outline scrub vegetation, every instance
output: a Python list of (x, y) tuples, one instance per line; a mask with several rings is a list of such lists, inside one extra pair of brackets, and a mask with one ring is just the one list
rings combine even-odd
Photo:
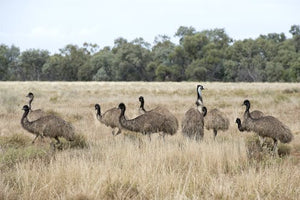
[[(208, 110), (215, 108), (222, 110), (229, 118), (230, 124), (227, 131), (221, 131), (215, 139), (210, 131), (204, 129), (204, 138), (200, 141), (189, 140), (181, 134), (181, 123), (185, 113), (188, 109), (195, 106), (197, 82), (39, 82), (0, 82), (0, 199), (88, 199), (92, 200), (101, 199), (298, 199), (300, 195), (300, 83), (222, 83), (200, 82), (207, 89), (203, 91), (203, 101)], [(138, 116), (139, 96), (144, 96), (147, 101), (147, 107), (152, 108), (163, 106), (175, 115), (179, 123), (179, 129), (175, 135), (166, 135), (164, 139), (157, 133), (152, 134), (150, 142), (146, 135), (125, 130), (116, 137), (111, 134), (112, 129), (96, 121), (95, 104), (100, 102), (103, 109), (117, 107), (122, 101), (126, 106), (126, 116), (130, 119)], [(61, 138), (61, 147), (54, 149), (49, 144), (56, 141), (52, 138), (39, 138), (32, 144), (34, 136), (22, 128), (20, 121), (23, 114), (22, 106), (29, 102), (26, 96), (29, 92), (35, 93), (34, 109), (42, 109), (47, 113), (55, 113), (73, 125), (77, 134), (75, 140), (70, 142)], [(278, 144), (279, 157), (272, 154), (272, 140), (267, 140), (264, 145), (260, 146), (257, 134), (250, 132), (240, 132), (234, 120), (238, 117), (242, 118), (245, 108), (241, 105), (245, 99), (250, 99), (252, 110), (260, 110), (266, 115), (273, 115), (289, 127), (295, 138), (288, 144)]]

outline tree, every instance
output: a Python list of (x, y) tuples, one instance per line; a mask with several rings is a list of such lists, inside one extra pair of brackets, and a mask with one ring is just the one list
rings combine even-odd
[(191, 60), (196, 59), (198, 59), (203, 57), (203, 50), (202, 52), (203, 47), (209, 43), (209, 40), (205, 34), (201, 33), (198, 33), (194, 35), (185, 36), (183, 42), (183, 47), (185, 51)]
[(180, 45), (184, 39), (185, 36), (190, 36), (195, 34), (196, 33), (196, 29), (193, 27), (192, 26), (188, 27), (184, 26), (180, 26), (177, 30), (174, 36), (179, 37)]
[(49, 52), (45, 50), (33, 49), (28, 50), (23, 52), (22, 53), (20, 57), (20, 68), (22, 72), (22, 80), (27, 80), (31, 81), (35, 80), (39, 81), (41, 78), (42, 72), (42, 68), (43, 66), (46, 62), (49, 57)]
[(162, 65), (170, 67), (175, 64), (173, 63), (170, 55), (174, 52), (174, 49), (176, 45), (170, 41), (170, 37), (164, 35), (160, 35), (155, 37), (155, 44), (152, 48), (151, 56), (153, 61), (147, 65), (146, 69), (147, 77), (149, 77), (148, 81), (149, 80), (154, 80), (156, 68), (160, 65)]
[(290, 30), (289, 32), (293, 35), (293, 39), (296, 50), (296, 52), (299, 52), (300, 50), (300, 26), (298, 25), (293, 25)]
[(300, 35), (300, 26), (298, 25), (292, 25), (289, 31), (293, 36)]
[(63, 73), (61, 65), (62, 65), (63, 61), (64, 58), (59, 54), (55, 54), (55, 55), (49, 57), (49, 58), (45, 64), (43, 65), (42, 70), (42, 80), (53, 81), (58, 81), (63, 80)]
[(93, 71), (97, 72), (95, 73), (93, 73), (92, 80), (99, 81), (109, 81), (116, 80), (116, 69), (114, 64), (115, 60), (115, 55), (111, 52), (109, 48), (106, 48), (97, 53), (91, 60), (91, 64), (93, 67)]
[(187, 67), (185, 72), (186, 76), (189, 81), (206, 81), (206, 78), (207, 70), (203, 65), (200, 59), (196, 59), (198, 60), (195, 60)]
[(70, 44), (61, 49), (60, 48), (60, 53), (63, 58), (61, 64), (60, 62), (62, 80), (69, 81), (83, 80), (80, 78), (82, 78), (80, 74), (78, 74), (79, 69), (89, 60), (91, 56), (89, 54), (84, 48), (80, 48), (76, 45), (72, 45)]
[(134, 81), (149, 80), (147, 76), (146, 70), (145, 70), (148, 64), (151, 60), (151, 57), (150, 50), (146, 49), (140, 44), (136, 44), (135, 39), (133, 42), (129, 43), (123, 40), (119, 40), (116, 42), (118, 42), (115, 46), (112, 51), (115, 55), (115, 62), (117, 73), (117, 80), (128, 81)]
[(205, 34), (209, 41), (215, 44), (216, 48), (221, 49), (227, 48), (233, 41), (226, 33), (224, 29), (213, 29), (211, 30), (205, 30), (201, 32), (201, 33)]
[(300, 82), (300, 56), (298, 53), (298, 57), (296, 61), (295, 59), (295, 61), (291, 63), (291, 80), (293, 81)]
[(1, 44), (0, 47), (0, 80), (13, 80), (17, 79), (17, 69), (18, 58), (20, 54), (20, 52), (19, 48), (18, 48), (13, 45), (10, 47), (7, 46), (3, 44)]
[(267, 81), (271, 82), (282, 81), (283, 81), (284, 69), (281, 63), (268, 62), (266, 66), (266, 71)]

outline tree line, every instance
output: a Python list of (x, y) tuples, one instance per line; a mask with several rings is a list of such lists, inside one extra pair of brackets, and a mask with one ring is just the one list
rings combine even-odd
[(293, 37), (287, 38), (284, 33), (272, 33), (265, 35), (261, 35), (255, 39), (234, 40), (222, 29), (217, 29), (197, 31), (194, 27), (180, 26), (174, 35), (180, 40), (178, 44), (173, 43), (167, 35), (158, 35), (152, 45), (140, 37), (129, 42), (124, 38), (116, 38), (113, 47), (103, 47), (101, 50), (97, 44), (84, 43), (81, 47), (76, 45), (68, 44), (57, 53), (52, 56), (47, 50), (31, 49), (21, 52), (19, 48), (15, 46), (0, 45), (0, 81), (7, 81), (215, 81), (236, 82), (240, 81), (253, 82), (296, 82), (300, 81), (300, 25), (292, 25), (289, 31)]

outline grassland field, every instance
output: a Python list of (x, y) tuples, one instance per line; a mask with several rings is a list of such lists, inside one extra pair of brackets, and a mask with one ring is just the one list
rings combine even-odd
[[(179, 199), (300, 199), (300, 83), (236, 83), (186, 82), (68, 82), (0, 82), (0, 199), (76, 199)], [(103, 112), (123, 102), (127, 105), (126, 114), (129, 119), (138, 116), (139, 96), (144, 96), (146, 110), (160, 105), (169, 109), (177, 118), (180, 125), (185, 112), (190, 108), (195, 106), (197, 84), (203, 84), (203, 101), (208, 110), (217, 108), (224, 112), (230, 120), (229, 130), (219, 133), (215, 141), (212, 131), (205, 130), (203, 142), (189, 141), (182, 136), (181, 125), (175, 136), (166, 136), (165, 141), (157, 134), (152, 134), (152, 141), (142, 134), (126, 131), (116, 137), (111, 134), (112, 129), (102, 124), (96, 119), (94, 105), (99, 103)], [(79, 137), (76, 145), (63, 141), (64, 147), (54, 150), (50, 147), (51, 139), (39, 140), (32, 144), (34, 136), (22, 128), (20, 122), (23, 112), (21, 108), (29, 102), (26, 96), (30, 92), (34, 93), (35, 98), (32, 104), (33, 109), (42, 109), (50, 114), (56, 114), (73, 124)], [(294, 140), (288, 144), (278, 144), (282, 156), (275, 157), (271, 155), (267, 147), (260, 149), (257, 144), (258, 139), (255, 133), (238, 131), (235, 119), (242, 116), (245, 108), (242, 104), (245, 99), (251, 100), (251, 109), (262, 110), (265, 114), (276, 117), (290, 128), (294, 135)]]

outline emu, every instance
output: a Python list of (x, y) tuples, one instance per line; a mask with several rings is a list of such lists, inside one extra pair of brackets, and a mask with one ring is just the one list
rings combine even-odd
[(177, 132), (176, 127), (174, 127), (172, 122), (171, 122), (163, 115), (159, 113), (155, 112), (147, 112), (133, 119), (127, 120), (125, 116), (126, 107), (124, 103), (120, 103), (118, 107), (121, 111), (119, 118), (119, 121), (122, 127), (128, 130), (141, 133), (149, 136), (149, 140), (151, 141), (151, 137), (150, 134), (158, 132), (162, 132), (164, 138), (166, 134), (173, 135)]
[(70, 141), (74, 140), (75, 131), (73, 126), (69, 123), (62, 119), (56, 116), (52, 115), (45, 116), (33, 121), (29, 121), (27, 117), (30, 110), (29, 106), (25, 105), (24, 105), (22, 110), (24, 110), (24, 113), (21, 119), (21, 124), (24, 129), (33, 134), (36, 135), (36, 136), (32, 142), (33, 144), (40, 135), (41, 138), (46, 137), (55, 138), (58, 145), (60, 142), (59, 137), (63, 137), (67, 140)]
[(167, 108), (159, 106), (151, 110), (147, 111), (145, 110), (144, 105), (144, 98), (145, 97), (141, 96), (139, 98), (140, 103), (139, 112), (141, 114), (143, 114), (151, 112), (156, 112), (164, 116), (172, 128), (173, 126), (176, 132), (178, 129), (178, 121), (177, 119)]
[(290, 129), (280, 121), (276, 118), (272, 116), (264, 116), (256, 119), (251, 116), (250, 111), (250, 102), (249, 100), (245, 100), (242, 104), (246, 106), (246, 108), (244, 116), (244, 120), (243, 124), (239, 118), (236, 119), (240, 131), (252, 131), (256, 133), (263, 138), (267, 137), (272, 138), (274, 142), (273, 153), (277, 155), (278, 154), (277, 143), (278, 145), (278, 140), (283, 143), (288, 143), (292, 141), (293, 137), (293, 135)]
[(113, 135), (115, 136), (118, 135), (122, 132), (122, 128), (119, 121), (119, 117), (121, 112), (120, 109), (116, 108), (112, 108), (108, 110), (103, 114), (101, 114), (101, 108), (99, 104), (95, 104), (96, 116), (98, 120), (99, 121), (107, 126), (108, 126), (114, 129), (114, 128), (118, 128), (118, 131), (115, 133), (113, 129), (112, 134)]

